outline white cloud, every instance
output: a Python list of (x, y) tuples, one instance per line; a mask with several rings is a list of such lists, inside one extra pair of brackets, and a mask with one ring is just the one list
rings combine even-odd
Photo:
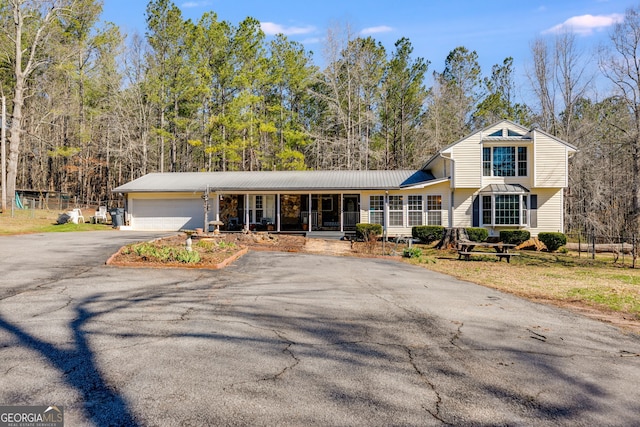
[(562, 23), (543, 31), (543, 34), (555, 34), (567, 31), (582, 35), (589, 35), (593, 33), (593, 31), (601, 30), (623, 20), (623, 14), (614, 13), (609, 15), (598, 15), (594, 16), (589, 14), (571, 17)]
[(211, 1), (188, 1), (181, 4), (181, 7), (186, 9), (189, 8), (205, 7), (211, 4)]
[(270, 22), (260, 22), (261, 28), (264, 33), (268, 35), (282, 34), (287, 35), (294, 35), (307, 34), (311, 33), (315, 31), (315, 27), (311, 26), (299, 27), (294, 26), (288, 27), (283, 25)]
[(380, 25), (382, 26), (369, 27), (362, 30), (360, 34), (365, 35), (373, 34), (389, 32), (393, 31), (393, 28), (385, 25)]

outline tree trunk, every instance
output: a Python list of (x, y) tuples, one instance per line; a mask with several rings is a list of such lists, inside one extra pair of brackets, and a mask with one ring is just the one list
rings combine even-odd
[(456, 248), (459, 241), (469, 240), (466, 230), (466, 228), (446, 228), (444, 232), (443, 236), (439, 243), (434, 247), (437, 249), (447, 249)]

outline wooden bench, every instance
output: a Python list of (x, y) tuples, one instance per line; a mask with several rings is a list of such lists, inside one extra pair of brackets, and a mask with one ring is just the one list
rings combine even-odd
[(498, 257), (500, 262), (503, 259), (501, 258), (506, 258), (507, 262), (510, 263), (510, 261), (511, 257), (521, 255), (518, 253), (511, 253), (503, 252), (505, 253), (501, 253), (491, 254)]
[(479, 255), (494, 256), (498, 257), (498, 262), (505, 258), (509, 264), (511, 257), (521, 255), (518, 253), (508, 253), (510, 252), (495, 253), (480, 251), (462, 251), (458, 250), (459, 258), (457, 259), (462, 259), (463, 256), (466, 261), (469, 261), (472, 255)]

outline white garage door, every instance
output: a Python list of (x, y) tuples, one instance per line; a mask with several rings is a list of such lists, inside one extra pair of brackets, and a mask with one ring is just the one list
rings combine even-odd
[(133, 199), (130, 201), (131, 223), (132, 228), (138, 230), (159, 230), (176, 231), (182, 229), (187, 229), (202, 228), (204, 220), (203, 200), (199, 199), (160, 199), (156, 200), (148, 199)]

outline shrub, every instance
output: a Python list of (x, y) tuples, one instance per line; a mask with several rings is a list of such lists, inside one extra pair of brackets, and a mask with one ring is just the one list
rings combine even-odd
[(428, 244), (438, 240), (442, 239), (444, 232), (444, 226), (413, 226), (412, 229), (412, 237), (418, 239), (423, 243)]
[(488, 230), (484, 228), (474, 227), (465, 228), (470, 241), (481, 242), (485, 241), (488, 237)]
[(188, 251), (184, 249), (179, 251), (175, 254), (175, 257), (176, 261), (184, 263), (197, 263), (202, 259), (197, 251)]
[(549, 252), (553, 252), (557, 250), (562, 246), (563, 246), (567, 243), (567, 239), (565, 234), (558, 232), (543, 232), (538, 234), (538, 238), (541, 242), (545, 244)]
[(513, 244), (517, 245), (529, 239), (530, 237), (530, 232), (526, 230), (501, 230), (500, 233), (500, 240), (504, 243), (509, 244)]
[(358, 223), (356, 226), (356, 239), (364, 241), (370, 241), (374, 237), (382, 235), (382, 225), (377, 224)]
[(422, 250), (419, 248), (413, 247), (411, 248), (404, 248), (403, 253), (403, 257), (410, 258), (418, 258), (422, 256)]

